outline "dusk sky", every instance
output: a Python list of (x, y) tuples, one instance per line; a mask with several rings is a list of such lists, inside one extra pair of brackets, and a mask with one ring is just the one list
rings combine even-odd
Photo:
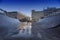
[(55, 7), (59, 8), (60, 6), (60, 0), (0, 0), (0, 8), (1, 8), (7, 11), (17, 11), (29, 16), (31, 16), (31, 12), (32, 14), (31, 10), (35, 10), (38, 11), (43, 10), (43, 8), (51, 7)]

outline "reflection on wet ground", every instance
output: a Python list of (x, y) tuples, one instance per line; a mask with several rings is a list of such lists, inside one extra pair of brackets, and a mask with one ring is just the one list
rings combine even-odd
[(31, 22), (21, 22), (20, 26), (19, 27), (20, 30), (18, 34), (13, 36), (14, 37), (31, 37), (32, 35), (31, 31), (32, 25), (31, 27)]

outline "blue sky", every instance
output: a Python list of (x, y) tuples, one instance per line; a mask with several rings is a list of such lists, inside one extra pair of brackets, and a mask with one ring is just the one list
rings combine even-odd
[(58, 7), (56, 8), (60, 7), (60, 0), (0, 0), (0, 8), (1, 8), (7, 11), (17, 11), (29, 16), (31, 16), (31, 12), (32, 14), (31, 10), (34, 10), (32, 9), (39, 11), (39, 10), (43, 10), (43, 8), (52, 7)]

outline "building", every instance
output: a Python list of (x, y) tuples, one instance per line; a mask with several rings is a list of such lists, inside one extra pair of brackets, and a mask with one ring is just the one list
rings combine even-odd
[(38, 11), (32, 10), (32, 20), (34, 21), (38, 21), (38, 20), (43, 18), (48, 17), (59, 15), (60, 15), (60, 8), (53, 7), (51, 8), (47, 7), (47, 9), (43, 9), (42, 11)]
[(60, 14), (60, 8), (56, 8), (56, 7), (51, 8), (47, 7), (49, 8), (43, 10), (45, 18), (46, 17), (54, 16)]
[(16, 18), (17, 20), (17, 16), (18, 12), (16, 11), (12, 11), (14, 12), (8, 12), (7, 11), (6, 16), (8, 16), (12, 18)]
[(6, 15), (7, 11), (4, 10), (0, 8), (0, 14), (2, 15)]
[(44, 16), (43, 11), (38, 11), (32, 10), (32, 20), (36, 21), (40, 18), (43, 18)]

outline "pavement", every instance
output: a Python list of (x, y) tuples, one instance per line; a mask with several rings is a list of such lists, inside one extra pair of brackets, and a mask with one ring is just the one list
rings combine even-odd
[[(59, 17), (54, 19), (52, 18), (53, 20), (50, 20), (52, 22), (59, 25), (55, 25), (52, 28), (51, 25), (48, 25), (48, 23), (50, 24), (49, 22), (46, 22), (49, 21), (49, 18), (47, 20), (43, 20), (42, 22), (36, 23), (34, 22), (32, 23), (32, 31), (34, 35), (36, 35), (37, 36), (37, 33), (40, 33), (40, 35), (41, 37), (40, 38), (41, 40), (60, 40), (60, 24), (57, 23), (60, 23), (60, 20)], [(59, 20), (58, 22), (57, 20)], [(40, 23), (42, 23), (42, 24), (40, 24)], [(46, 28), (49, 27), (49, 28)], [(46, 21), (44, 22), (44, 21)], [(45, 27), (43, 28), (43, 27)], [(55, 20), (56, 20), (56, 21)], [(55, 22), (54, 22), (55, 21)], [(43, 22), (43, 23), (42, 22)], [(56, 22), (56, 23), (55, 22)], [(44, 23), (44, 24), (43, 24)], [(51, 23), (52, 24), (52, 23)], [(42, 26), (41, 25), (42, 25)], [(47, 25), (48, 25), (48, 26)], [(47, 27), (46, 27), (47, 26)]]

